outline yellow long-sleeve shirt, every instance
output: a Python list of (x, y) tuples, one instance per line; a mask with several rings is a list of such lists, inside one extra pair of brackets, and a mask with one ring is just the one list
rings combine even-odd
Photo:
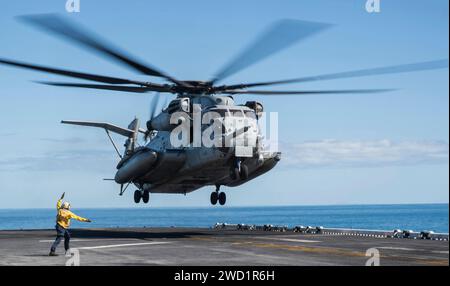
[(89, 221), (88, 220), (88, 219), (78, 216), (69, 210), (61, 208), (62, 203), (62, 199), (59, 199), (57, 203), (57, 215), (56, 220), (57, 224), (66, 229), (70, 226), (70, 220), (73, 219), (83, 222)]

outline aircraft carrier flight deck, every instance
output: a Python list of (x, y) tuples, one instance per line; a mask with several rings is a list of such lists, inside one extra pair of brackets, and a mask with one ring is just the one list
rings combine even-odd
[[(448, 234), (444, 237), (437, 236), (425, 237), (405, 237), (386, 235), (379, 232), (365, 232), (319, 229), (319, 231), (310, 231), (278, 229), (243, 229), (218, 226), (209, 228), (124, 228), (72, 229), (71, 247), (79, 253), (79, 265), (183, 265), (206, 265), (232, 266), (239, 265), (262, 265), (266, 266), (279, 265), (324, 265), (347, 265), (364, 266), (373, 254), (373, 249), (378, 252), (380, 265), (449, 265), (449, 249)], [(68, 260), (61, 246), (57, 251), (59, 257), (49, 257), (48, 253), (55, 236), (55, 230), (0, 230), (0, 265), (66, 265)]]

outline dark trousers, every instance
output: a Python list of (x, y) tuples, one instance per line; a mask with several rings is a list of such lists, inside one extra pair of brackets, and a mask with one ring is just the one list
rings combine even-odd
[(51, 251), (54, 252), (61, 241), (64, 236), (64, 247), (66, 251), (71, 247), (69, 247), (70, 239), (70, 234), (68, 230), (69, 229), (66, 229), (57, 224), (56, 224), (55, 228), (57, 233), (57, 236), (54, 242), (51, 247)]

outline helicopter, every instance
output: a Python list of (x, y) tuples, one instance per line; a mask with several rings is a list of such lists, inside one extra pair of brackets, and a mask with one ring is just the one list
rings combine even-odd
[[(144, 129), (140, 127), (140, 121), (137, 117), (125, 128), (110, 123), (73, 120), (62, 120), (63, 124), (94, 127), (104, 129), (119, 158), (116, 175), (113, 180), (120, 185), (121, 196), (131, 184), (135, 186), (134, 203), (149, 203), (150, 193), (169, 193), (186, 194), (207, 186), (216, 187), (210, 196), (210, 203), (224, 205), (226, 201), (226, 193), (219, 190), (221, 186), (232, 187), (240, 186), (272, 170), (281, 159), (281, 152), (266, 147), (260, 122), (264, 114), (263, 103), (256, 101), (249, 101), (238, 105), (233, 97), (237, 95), (300, 95), (377, 93), (393, 91), (393, 89), (304, 90), (256, 90), (252, 88), (285, 84), (311, 82), (448, 68), (448, 59), (372, 68), (273, 81), (231, 84), (219, 84), (224, 79), (294, 44), (305, 40), (330, 28), (330, 24), (298, 20), (283, 19), (273, 24), (250, 45), (225, 65), (209, 80), (180, 80), (150, 65), (138, 60), (82, 28), (55, 14), (20, 16), (21, 21), (69, 41), (121, 64), (145, 76), (162, 79), (164, 83), (128, 79), (56, 68), (0, 58), (0, 64), (90, 81), (95, 83), (59, 82), (40, 81), (39, 83), (52, 86), (80, 88), (133, 93), (154, 93), (150, 107), (150, 115)], [(177, 97), (157, 114), (161, 94), (173, 94)], [(213, 146), (205, 146), (197, 136), (213, 126), (215, 132), (209, 133)], [(110, 132), (126, 137), (122, 153), (111, 136)], [(214, 114), (203, 121), (195, 123), (195, 117)], [(181, 133), (182, 144), (175, 144)], [(140, 135), (144, 140), (144, 144), (139, 144)]]

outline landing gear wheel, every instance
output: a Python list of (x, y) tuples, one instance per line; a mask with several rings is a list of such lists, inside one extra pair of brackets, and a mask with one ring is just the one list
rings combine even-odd
[(220, 192), (218, 196), (219, 203), (220, 205), (224, 205), (226, 202), (226, 194), (224, 192)]
[(142, 197), (141, 191), (137, 190), (134, 192), (134, 201), (135, 203), (139, 203)]
[(239, 169), (235, 167), (236, 168), (232, 168), (230, 172), (230, 176), (232, 180), (238, 180), (236, 179), (240, 178), (240, 174)]
[(243, 164), (241, 165), (240, 176), (241, 180), (244, 180), (248, 179), (249, 174), (248, 169), (249, 168), (245, 165)]
[(149, 201), (149, 191), (144, 191), (142, 195), (142, 199), (143, 203), (147, 204)]
[(212, 205), (216, 205), (218, 200), (219, 195), (218, 194), (217, 192), (212, 192), (210, 197), (210, 201)]

